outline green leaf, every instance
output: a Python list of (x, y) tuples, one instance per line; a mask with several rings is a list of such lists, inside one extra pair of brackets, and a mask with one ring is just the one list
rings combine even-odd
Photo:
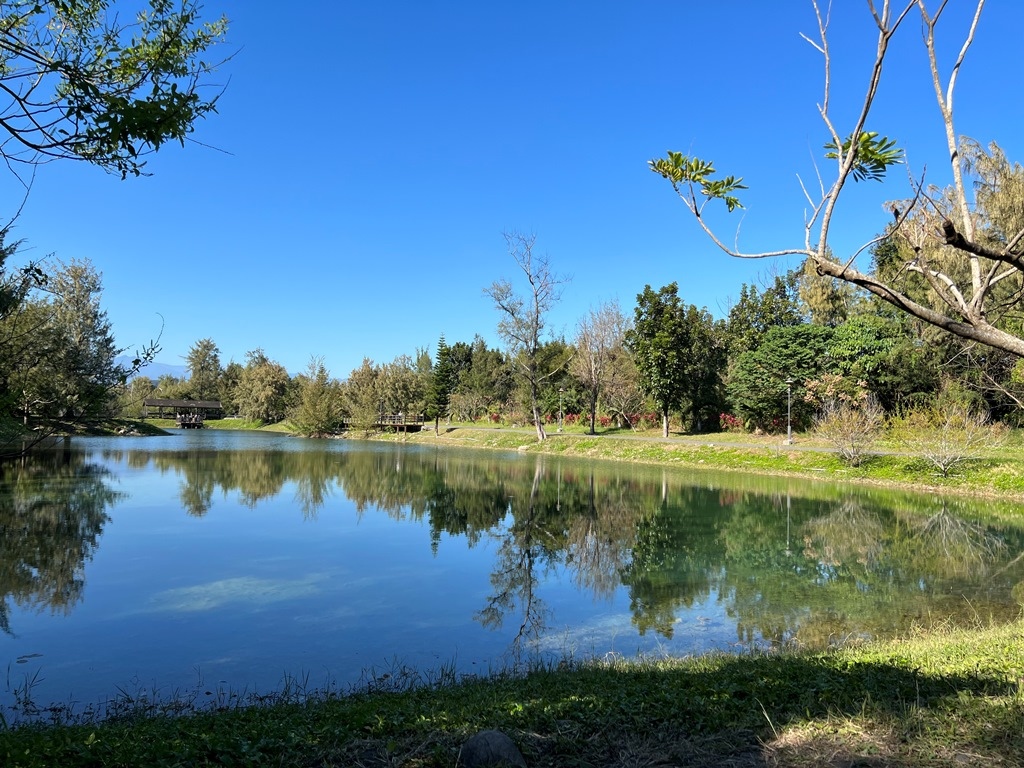
[[(895, 140), (884, 137), (879, 137), (877, 132), (863, 131), (857, 137), (857, 145), (854, 151), (854, 162), (851, 170), (855, 181), (870, 180), (882, 181), (889, 166), (903, 163), (903, 151), (896, 146)], [(842, 147), (837, 147), (834, 141), (824, 145), (826, 151), (825, 157), (843, 162), (850, 152), (853, 145), (852, 136), (843, 141)]]
[(739, 177), (729, 176), (722, 179), (712, 179), (715, 169), (712, 162), (695, 157), (684, 156), (682, 153), (669, 151), (667, 157), (648, 161), (649, 168), (654, 172), (669, 180), (674, 186), (685, 183), (691, 187), (699, 187), (700, 194), (707, 199), (723, 199), (729, 211), (743, 207), (738, 198), (732, 193), (747, 188)]

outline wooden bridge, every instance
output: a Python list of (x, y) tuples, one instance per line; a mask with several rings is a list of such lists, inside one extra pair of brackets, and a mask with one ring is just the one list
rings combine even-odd
[(143, 402), (143, 418), (155, 417), (160, 418), (174, 418), (178, 427), (184, 429), (198, 429), (203, 428), (205, 418), (221, 418), (223, 414), (222, 403), (218, 400), (186, 400), (159, 398), (146, 398)]
[[(368, 426), (381, 431), (390, 430), (401, 432), (419, 432), (425, 427), (425, 418), (421, 415), (414, 416), (401, 413), (395, 414), (378, 414), (374, 423)], [(344, 419), (343, 428), (347, 430), (367, 426), (363, 424), (357, 424), (350, 419)]]

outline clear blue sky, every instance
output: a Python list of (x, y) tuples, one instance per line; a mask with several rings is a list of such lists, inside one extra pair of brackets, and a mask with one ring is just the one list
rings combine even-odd
[[(820, 57), (798, 34), (816, 32), (812, 7), (806, 0), (689, 2), (360, 2), (320, 0), (285, 5), (267, 0), (207, 0), (206, 11), (232, 21), (218, 80), (227, 85), (217, 115), (199, 125), (194, 137), (204, 146), (168, 147), (149, 160), (153, 177), (123, 181), (83, 164), (56, 163), (41, 167), (16, 232), (39, 255), (90, 259), (104, 275), (104, 302), (120, 345), (135, 349), (163, 330), (159, 362), (180, 365), (194, 341), (208, 336), (218, 344), (224, 364), (259, 346), (295, 374), (320, 354), (335, 377), (343, 378), (367, 356), (380, 363), (434, 345), (442, 332), (450, 343), (482, 335), (495, 347), (497, 315), (482, 289), (497, 278), (519, 278), (501, 237), (504, 230), (532, 232), (558, 272), (572, 275), (550, 328), (571, 338), (578, 319), (599, 302), (614, 298), (630, 313), (640, 290), (678, 280), (682, 298), (722, 316), (743, 283), (794, 264), (731, 260), (706, 241), (666, 183), (648, 171), (646, 161), (673, 149), (713, 159), (721, 171), (746, 177), (741, 243), (748, 251), (800, 244), (805, 207), (796, 174), (811, 182), (827, 136), (815, 110), (823, 89)], [(1024, 3), (991, 1), (959, 83), (957, 130), (983, 141), (997, 140), (1014, 160), (1024, 160), (1024, 137), (1018, 47)], [(898, 138), (915, 173), (927, 165), (932, 181), (947, 181), (943, 136), (915, 17), (898, 35), (871, 130)], [(866, 2), (838, 0), (833, 14), (834, 116), (845, 133), (863, 92), (875, 42)], [(897, 171), (885, 185), (859, 185), (841, 210), (834, 243), (838, 253), (873, 236), (889, 219), (880, 202), (907, 195), (905, 176)], [(939, 34), (949, 61), (959, 48), (971, 2), (952, 0)], [(12, 178), (5, 186), (8, 211), (16, 208), (21, 193)], [(724, 233), (731, 242), (739, 216), (733, 214)]]

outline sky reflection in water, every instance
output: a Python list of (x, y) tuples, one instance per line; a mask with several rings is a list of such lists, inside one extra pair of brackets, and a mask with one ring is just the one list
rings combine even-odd
[(273, 435), (203, 431), (158, 438), (84, 439), (26, 465), (7, 466), (0, 477), (0, 588), (4, 597), (0, 640), (10, 669), (0, 703), (9, 706), (16, 688), (31, 678), (36, 700), (91, 702), (123, 691), (272, 690), (288, 675), (308, 676), (310, 685), (348, 684), (401, 663), (426, 671), (451, 663), (463, 672), (486, 672), (524, 658), (649, 653), (681, 654), (793, 643), (816, 646), (854, 636), (881, 636), (930, 619), (1016, 616), (1019, 607), (1011, 592), (1024, 578), (1022, 529), (993, 521), (991, 505), (748, 476), (723, 476), (515, 454), (480, 453), (344, 441), (311, 441)]

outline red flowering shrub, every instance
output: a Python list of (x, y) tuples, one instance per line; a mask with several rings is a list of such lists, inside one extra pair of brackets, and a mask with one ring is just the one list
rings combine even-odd
[(726, 413), (720, 413), (720, 428), (722, 431), (735, 432), (742, 432), (744, 428), (743, 422), (739, 417)]

